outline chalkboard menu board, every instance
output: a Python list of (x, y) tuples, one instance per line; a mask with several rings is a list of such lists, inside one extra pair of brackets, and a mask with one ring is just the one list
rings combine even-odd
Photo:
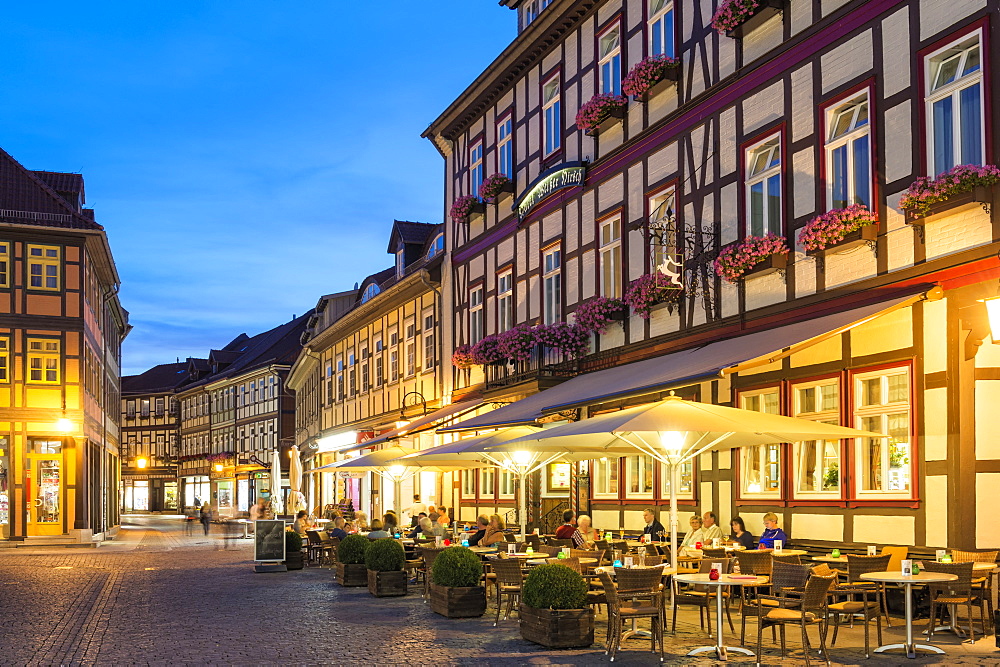
[(272, 561), (285, 561), (285, 522), (281, 520), (256, 520), (254, 524), (254, 560), (263, 562)]

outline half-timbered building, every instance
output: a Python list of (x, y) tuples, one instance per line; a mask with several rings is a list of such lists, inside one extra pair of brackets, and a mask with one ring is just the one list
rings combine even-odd
[[(1000, 109), (991, 96), (1000, 76), (1000, 6), (986, 0), (785, 0), (763, 3), (753, 16), (712, 16), (723, 2), (693, 0), (504, 0), (519, 15), (517, 38), (424, 132), (446, 160), (446, 265), (452, 284), (444, 354), (517, 326), (574, 322), (579, 309), (599, 297), (633, 297), (633, 307), (591, 339), (588, 353), (577, 359), (539, 345), (524, 359), (493, 358), (482, 366), (453, 370), (446, 393), (482, 384), (487, 401), (507, 404), (451, 428), (461, 432), (586, 417), (676, 393), (685, 398), (877, 430), (889, 440), (793, 443), (703, 454), (684, 472), (679, 491), (688, 510), (743, 517), (756, 533), (764, 512), (777, 512), (792, 541), (982, 547), (1000, 544), (1000, 526), (986, 509), (1000, 474), (1000, 448), (992, 406), (1000, 384), (1000, 347), (993, 345), (984, 300), (998, 296), (1000, 221), (995, 173)], [(530, 515), (536, 522), (570, 504), (592, 514), (596, 527), (640, 527), (642, 508), (667, 504), (667, 481), (659, 465), (647, 456), (553, 465), (530, 484)], [(483, 471), (462, 481), (462, 518), (512, 503), (513, 495)], [(648, 280), (668, 282), (646, 312), (631, 287)], [(483, 183), (502, 172), (514, 185), (480, 204)], [(644, 67), (657, 74), (643, 84)]]

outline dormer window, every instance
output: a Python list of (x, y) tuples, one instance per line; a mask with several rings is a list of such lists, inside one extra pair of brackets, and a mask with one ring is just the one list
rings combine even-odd
[(444, 234), (438, 234), (431, 243), (426, 254), (428, 259), (436, 256), (444, 251)]
[(400, 278), (404, 275), (405, 269), (404, 249), (401, 248), (395, 252), (396, 261), (395, 265), (396, 273), (396, 277)]
[(381, 290), (378, 284), (372, 283), (367, 286), (363, 292), (361, 299), (361, 304), (365, 303), (379, 294)]

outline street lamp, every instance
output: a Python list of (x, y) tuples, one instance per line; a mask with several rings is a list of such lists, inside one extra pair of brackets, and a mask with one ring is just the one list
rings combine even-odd
[(986, 309), (991, 335), (992, 342), (995, 344), (1000, 344), (1000, 295), (983, 299)]
[(73, 425), (72, 421), (64, 417), (59, 419), (56, 423), (56, 429), (61, 432), (69, 432), (73, 429)]
[(148, 464), (148, 460), (146, 458), (142, 457), (136, 460), (136, 464), (137, 468), (141, 469), (145, 469), (146, 468)]

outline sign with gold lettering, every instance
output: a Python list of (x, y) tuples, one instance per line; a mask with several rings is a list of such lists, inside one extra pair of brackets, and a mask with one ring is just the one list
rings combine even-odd
[(584, 185), (588, 162), (580, 162), (564, 163), (542, 173), (526, 190), (517, 200), (515, 207), (519, 219), (524, 219), (534, 207), (550, 195), (559, 190), (572, 187), (579, 187)]

